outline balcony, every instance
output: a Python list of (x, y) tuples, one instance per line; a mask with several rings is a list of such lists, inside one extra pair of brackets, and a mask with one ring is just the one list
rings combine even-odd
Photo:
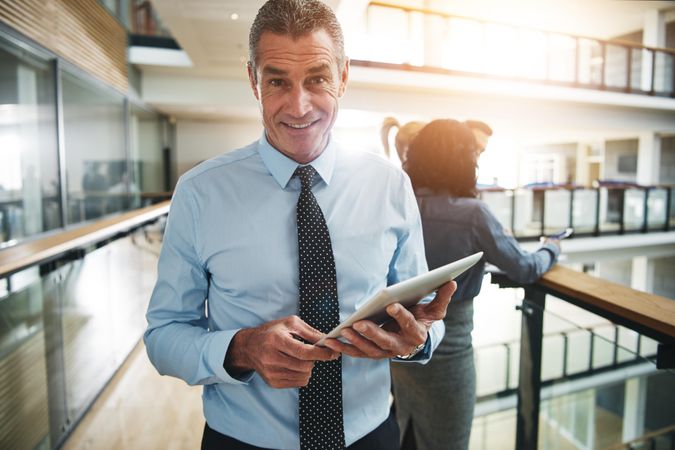
[(671, 49), (648, 47), (633, 42), (600, 39), (517, 26), (455, 15), (428, 9), (371, 1), (367, 8), (362, 42), (367, 44), (351, 49), (352, 65), (512, 81), (523, 81), (549, 85), (672, 98), (675, 96), (675, 52)]

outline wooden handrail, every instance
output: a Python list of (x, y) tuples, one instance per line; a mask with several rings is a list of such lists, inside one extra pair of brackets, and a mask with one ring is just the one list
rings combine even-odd
[(168, 213), (171, 201), (165, 201), (158, 204), (138, 209), (61, 232), (39, 239), (22, 243), (15, 246), (0, 250), (0, 278), (5, 277), (24, 269), (53, 260), (73, 250), (80, 249), (133, 229), (145, 223), (150, 222)]
[(572, 35), (568, 33), (553, 31), (501, 22), (480, 19), (473, 17), (463, 16), (449, 13), (442, 11), (403, 5), (389, 3), (377, 1), (370, 1), (367, 7), (378, 7), (395, 9), (407, 12), (413, 12), (425, 15), (434, 15), (448, 19), (453, 18), (473, 21), (476, 22), (488, 23), (549, 34), (565, 35), (574, 38), (594, 41), (608, 45), (614, 45), (646, 50), (651, 51), (657, 51), (670, 54), (675, 56), (675, 50), (668, 48), (651, 47), (628, 41), (614, 39), (610, 40), (601, 39), (594, 37), (579, 35)]
[(667, 427), (648, 433), (640, 437), (633, 440), (610, 446), (611, 447), (606, 447), (602, 450), (628, 450), (632, 448), (631, 444), (641, 443), (650, 439), (669, 434), (675, 432), (675, 424)]
[(606, 312), (647, 329), (654, 330), (659, 334), (668, 337), (675, 343), (675, 300), (637, 290), (564, 267), (557, 265), (544, 275), (537, 283), (554, 295), (559, 294), (573, 299), (581, 304), (589, 306), (591, 310), (598, 310)]

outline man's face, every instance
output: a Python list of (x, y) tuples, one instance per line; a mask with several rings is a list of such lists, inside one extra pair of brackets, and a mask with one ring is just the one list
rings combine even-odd
[(323, 30), (318, 30), (294, 40), (290, 37), (267, 32), (263, 33), (258, 43), (258, 60), (256, 68), (257, 82), (250, 66), (249, 77), (254, 94), (260, 106), (268, 139), (271, 145), (290, 158), (302, 164), (309, 163), (321, 154), (327, 145), (329, 134), (336, 119), (338, 108), (338, 100), (344, 93), (346, 87), (348, 72), (348, 61), (340, 68), (330, 36)]

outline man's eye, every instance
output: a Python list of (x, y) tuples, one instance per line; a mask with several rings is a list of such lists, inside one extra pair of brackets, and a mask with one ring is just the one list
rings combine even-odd
[(319, 77), (314, 77), (310, 79), (310, 82), (313, 84), (321, 84), (326, 82), (326, 78), (322, 76), (317, 76)]
[(283, 80), (279, 79), (272, 79), (268, 81), (268, 84), (273, 87), (279, 87), (283, 86)]

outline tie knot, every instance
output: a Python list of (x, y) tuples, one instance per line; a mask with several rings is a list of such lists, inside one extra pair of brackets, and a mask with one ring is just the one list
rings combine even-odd
[(299, 177), (301, 182), (301, 186), (302, 190), (311, 190), (313, 178), (316, 172), (314, 168), (310, 164), (305, 166), (298, 166), (295, 171), (295, 176)]

